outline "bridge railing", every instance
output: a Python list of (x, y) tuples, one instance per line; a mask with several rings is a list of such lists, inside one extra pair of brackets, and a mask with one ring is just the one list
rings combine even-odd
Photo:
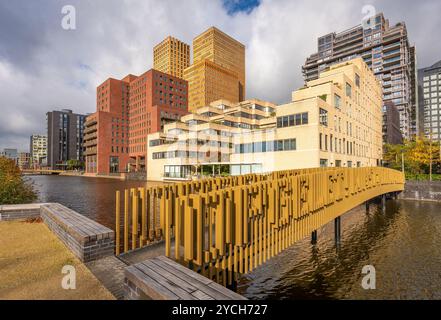
[(313, 169), (304, 169), (274, 172), (269, 174), (253, 174), (238, 176), (223, 177), (193, 181), (160, 186), (135, 188), (127, 189), (122, 191), (116, 191), (116, 253), (117, 255), (155, 243), (165, 239), (165, 209), (166, 199), (171, 199), (174, 207), (177, 198), (190, 194), (204, 194), (215, 190), (219, 190), (236, 186), (241, 186), (288, 176), (297, 175), (324, 170), (323, 168), (317, 168)]
[[(265, 175), (251, 175), (204, 180), (157, 187), (125, 190), (123, 202), (125, 218), (121, 220), (120, 205), (117, 205), (117, 224), (116, 231), (117, 255), (120, 247), (123, 253), (144, 246), (154, 241), (165, 240), (165, 254), (197, 271), (224, 284), (231, 283), (237, 275), (249, 272), (283, 250), (344, 213), (368, 200), (384, 193), (400, 191), (404, 190), (404, 177), (402, 173), (391, 169), (377, 167), (373, 168), (325, 168), (283, 171)], [(120, 204), (120, 195), (117, 191), (117, 203)]]

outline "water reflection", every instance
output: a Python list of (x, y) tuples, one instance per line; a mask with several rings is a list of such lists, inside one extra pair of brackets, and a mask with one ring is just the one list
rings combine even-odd
[[(385, 214), (378, 210), (371, 210), (371, 214), (366, 214), (364, 208), (358, 208), (342, 217), (342, 236), (340, 248), (335, 246), (334, 239), (334, 226), (331, 222), (319, 231), (317, 245), (312, 246), (309, 239), (304, 239), (244, 278), (239, 285), (239, 293), (254, 299), (441, 299), (441, 232), (441, 203), (422, 203), (406, 201), (388, 201)], [(365, 290), (360, 286), (363, 275), (361, 271), (364, 265), (372, 265), (377, 269), (376, 290)]]
[[(33, 182), (39, 194), (39, 202), (58, 202), (112, 229), (115, 227), (115, 191), (127, 188), (138, 187), (146, 185), (146, 182), (136, 181), (124, 181), (112, 179), (75, 177), (65, 176), (32, 176), (30, 178)], [(149, 186), (156, 183), (148, 182)]]

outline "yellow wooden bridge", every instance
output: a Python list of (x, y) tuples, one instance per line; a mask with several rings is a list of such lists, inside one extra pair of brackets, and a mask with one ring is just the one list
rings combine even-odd
[(252, 175), (218, 178), (146, 188), (131, 189), (116, 193), (116, 255), (143, 247), (160, 240), (165, 240), (165, 254), (194, 270), (223, 284), (230, 284), (241, 274), (248, 273), (296, 242), (312, 234), (321, 227), (334, 220), (339, 222), (341, 215), (373, 198), (386, 194), (404, 191), (405, 178), (401, 172), (381, 167), (371, 168), (322, 168), (285, 171), (262, 175)]

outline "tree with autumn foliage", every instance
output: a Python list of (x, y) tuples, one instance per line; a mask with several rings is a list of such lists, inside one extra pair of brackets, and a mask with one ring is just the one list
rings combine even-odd
[(37, 198), (32, 186), (26, 182), (23, 178), (19, 169), (14, 161), (10, 159), (4, 157), (0, 157), (0, 205), (7, 204), (16, 204), (29, 203), (33, 201)]
[(439, 142), (435, 142), (425, 137), (419, 137), (413, 141), (407, 140), (401, 145), (396, 145), (386, 144), (384, 147), (384, 152), (383, 159), (387, 166), (397, 170), (402, 170), (404, 165), (404, 171), (409, 174), (414, 175), (429, 174), (431, 181), (432, 179), (432, 174), (440, 171), (440, 167), (441, 163), (440, 158), (441, 151)]

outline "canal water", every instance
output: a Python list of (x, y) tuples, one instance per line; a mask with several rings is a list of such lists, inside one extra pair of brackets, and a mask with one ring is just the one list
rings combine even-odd
[[(112, 229), (115, 229), (115, 194), (117, 190), (123, 191), (124, 189), (145, 186), (147, 183), (140, 181), (126, 181), (114, 179), (98, 178), (90, 178), (71, 176), (42, 175), (40, 176), (32, 176), (28, 177), (38, 192), (38, 202), (57, 202), (90, 218)], [(159, 183), (149, 182), (149, 186)]]
[[(387, 201), (386, 213), (372, 205), (369, 215), (362, 206), (342, 216), (342, 237), (340, 247), (335, 247), (333, 223), (328, 224), (318, 232), (318, 243), (314, 246), (310, 244), (310, 239), (304, 239), (243, 278), (238, 285), (238, 293), (252, 299), (441, 299), (441, 202)], [(114, 229), (115, 191), (145, 185), (145, 183), (114, 180), (110, 179), (57, 176), (36, 176), (30, 177), (39, 193), (39, 202), (58, 202), (95, 220)], [(362, 270), (365, 265), (374, 266), (376, 274), (376, 290), (366, 290), (362, 288)]]
[[(400, 200), (396, 201), (390, 200), (387, 204), (385, 214), (377, 208), (371, 208), (370, 213), (366, 214), (365, 208), (360, 207), (342, 216), (342, 237), (340, 247), (336, 247), (334, 240), (334, 227), (332, 222), (319, 230), (317, 244), (312, 246), (309, 239), (302, 240), (247, 276), (240, 282), (238, 293), (253, 299), (441, 299), (441, 203), (429, 202), (420, 202)], [(374, 266), (376, 275), (375, 290), (365, 290), (362, 286), (362, 268), (367, 265)]]

